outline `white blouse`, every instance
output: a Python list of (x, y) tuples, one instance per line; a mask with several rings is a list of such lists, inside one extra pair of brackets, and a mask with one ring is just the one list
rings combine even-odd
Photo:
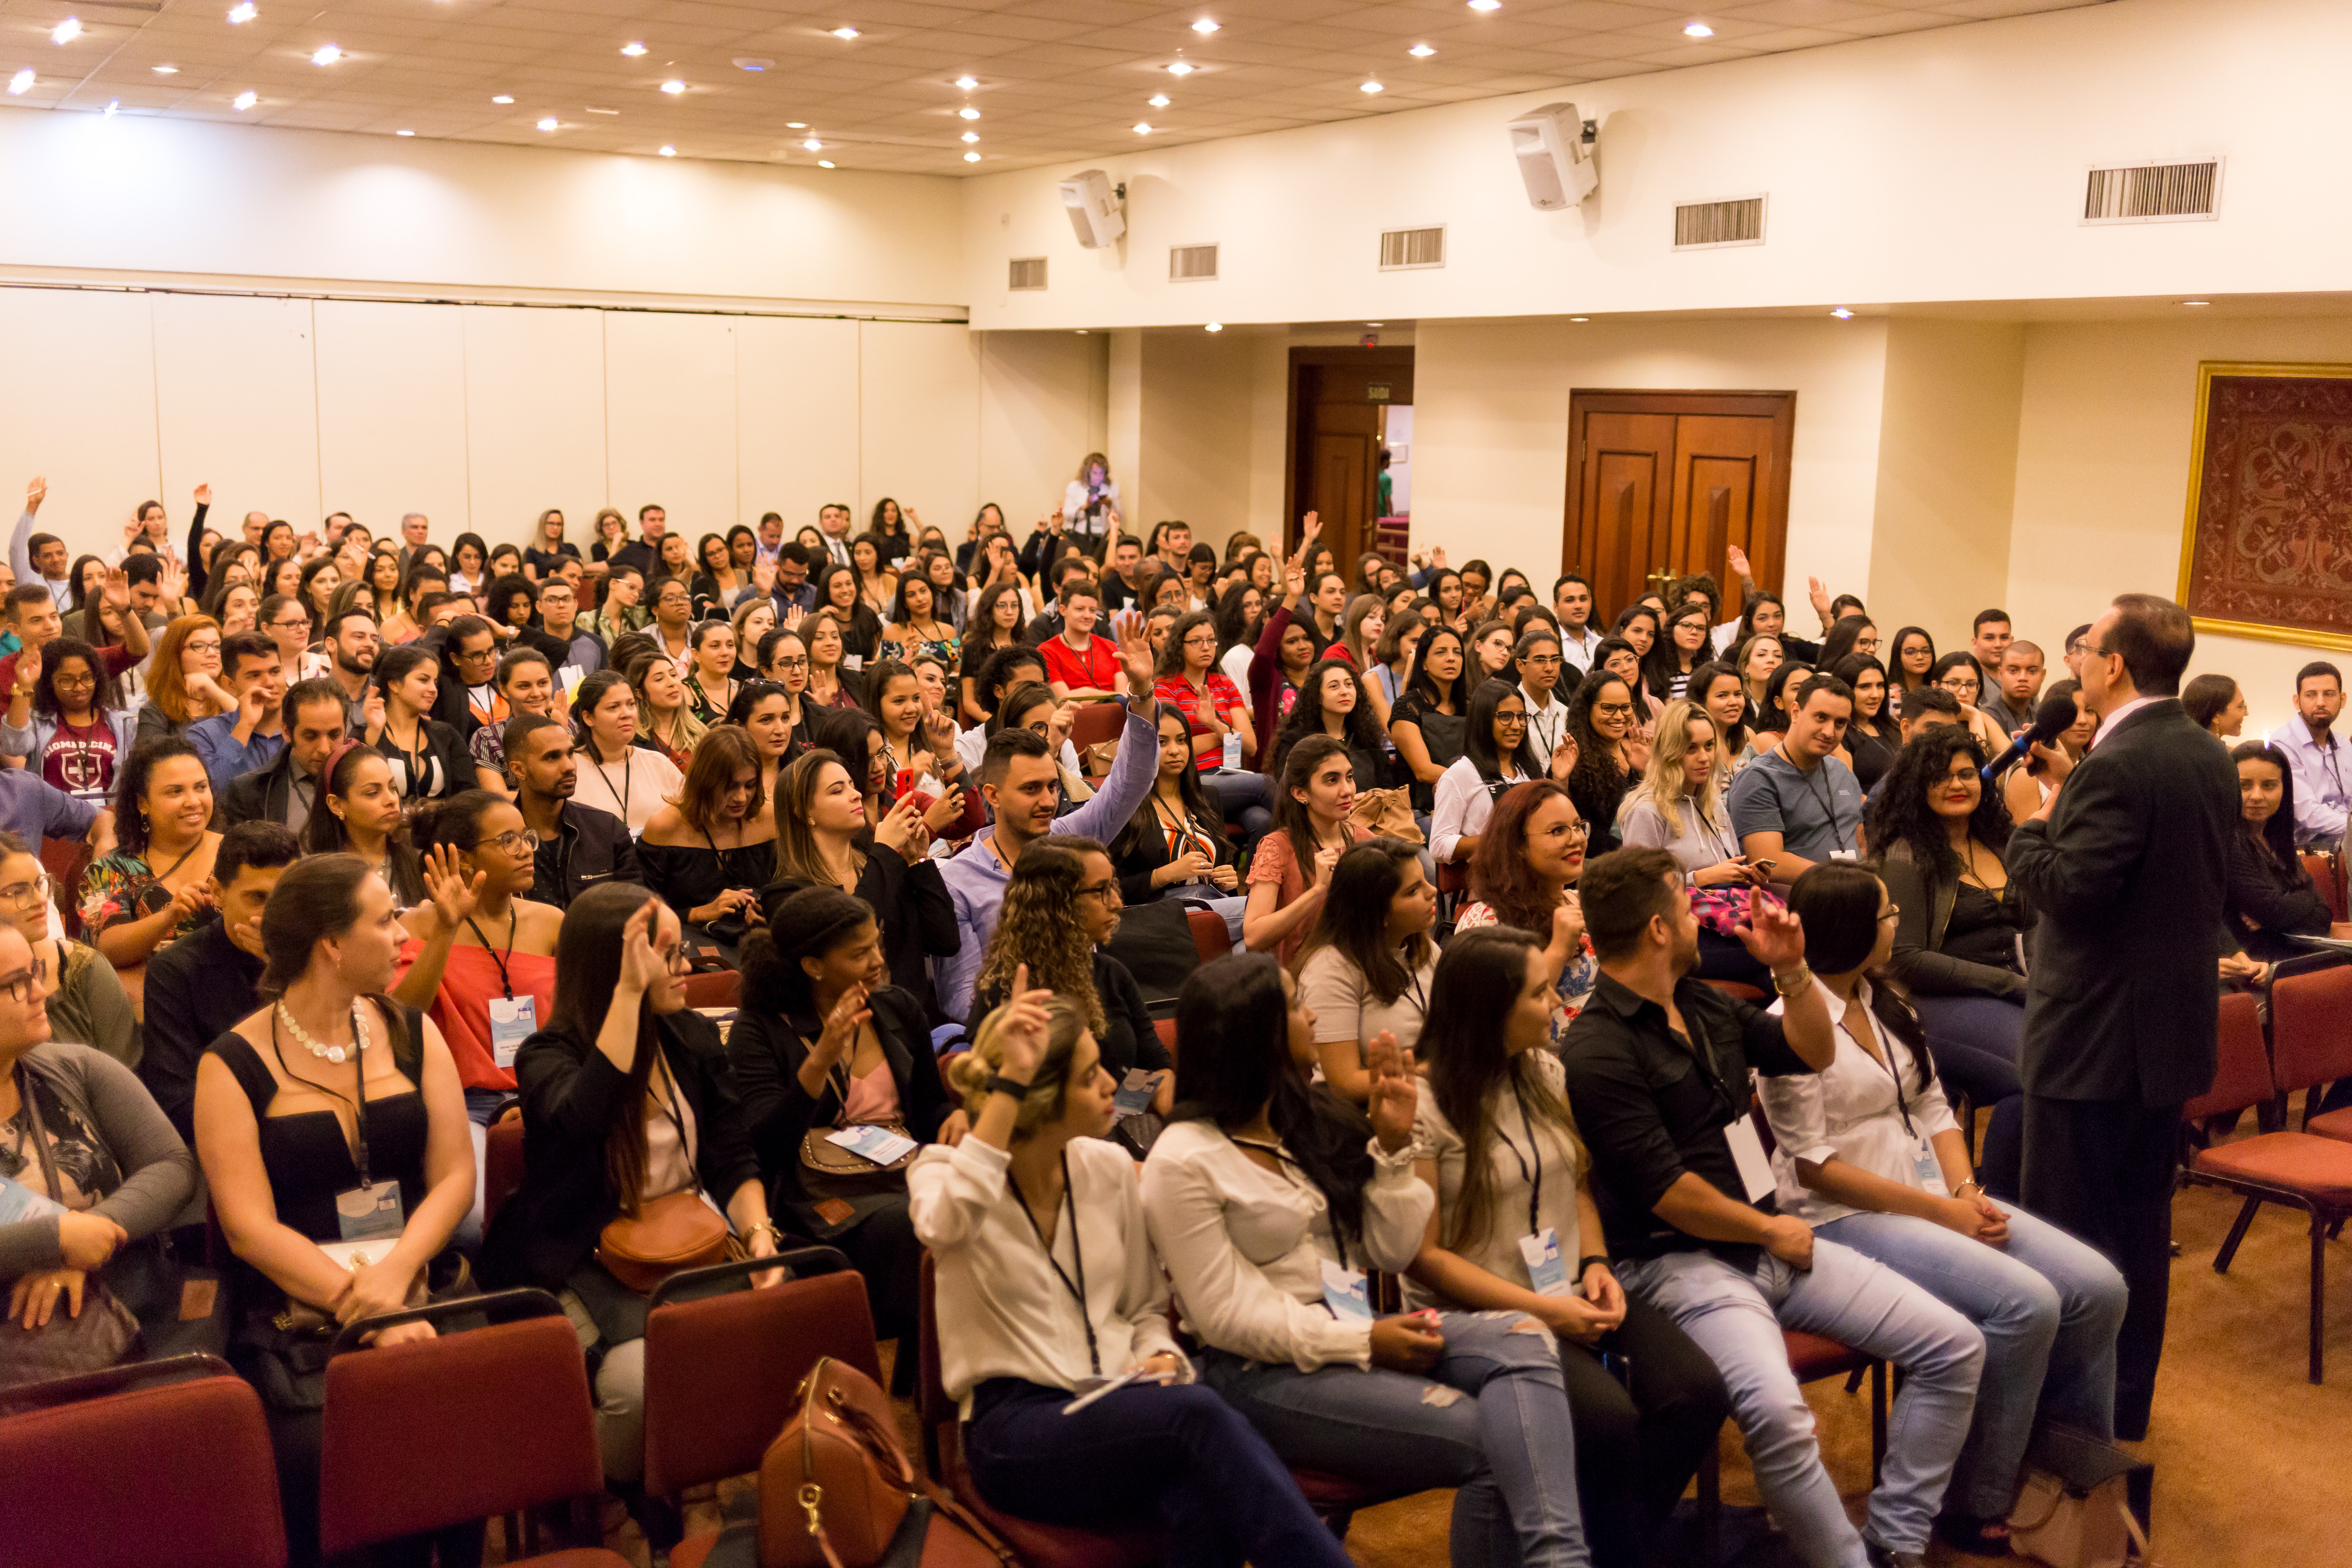
[[(1456, 760), (1445, 768), (1435, 784), (1431, 822), (1431, 847), (1433, 858), (1441, 864), (1453, 861), (1460, 837), (1482, 834), (1491, 815), (1496, 797), (1467, 755)], [(1525, 782), (1525, 775), (1511, 768), (1504, 778), (1507, 785)]]
[[(1887, 1180), (1941, 1197), (1951, 1195), (1939, 1173), (1922, 1180), (1916, 1153), (1939, 1132), (1957, 1129), (1957, 1123), (1933, 1074), (1923, 1089), (1916, 1058), (1868, 1009), (1870, 988), (1865, 980), (1857, 992), (1856, 1005), (1885, 1060), (1875, 1059), (1839, 1024), (1834, 1032), (1837, 1049), (1831, 1065), (1818, 1073), (1760, 1078), (1761, 1098), (1777, 1146), (1772, 1157), (1780, 1211), (1818, 1226), (1858, 1211), (1805, 1187), (1797, 1173), (1798, 1160), (1820, 1163), (1835, 1158)], [(1814, 979), (1833, 1020), (1842, 1019), (1846, 1006)], [(1769, 1011), (1780, 1016), (1785, 1005), (1777, 998)], [(1897, 1104), (1898, 1072), (1902, 1110)]]
[(1332, 1364), (1370, 1366), (1370, 1321), (1337, 1319), (1324, 1302), (1322, 1261), (1343, 1261), (1349, 1268), (1403, 1272), (1418, 1254), (1435, 1195), (1415, 1176), (1411, 1148), (1389, 1155), (1371, 1141), (1375, 1173), (1364, 1189), (1364, 1237), (1341, 1260), (1322, 1192), (1286, 1160), (1279, 1174), (1258, 1164), (1215, 1125), (1190, 1119), (1163, 1130), (1144, 1165), (1140, 1194), (1152, 1241), (1168, 1268), (1187, 1326), (1202, 1342), (1255, 1361), (1291, 1364), (1307, 1373)]
[(1712, 803), (1716, 816), (1713, 822), (1703, 816), (1695, 801), (1686, 795), (1676, 808), (1681, 828), (1680, 834), (1670, 833), (1662, 810), (1651, 801), (1629, 792), (1620, 815), (1620, 833), (1624, 847), (1663, 847), (1672, 855), (1684, 871), (1692, 873), (1738, 857), (1742, 852), (1719, 792)]
[(1298, 999), (1316, 1015), (1315, 1033), (1318, 1043), (1343, 1041), (1368, 1042), (1384, 1031), (1393, 1035), (1400, 1047), (1414, 1048), (1425, 1020), (1428, 994), (1433, 982), (1438, 950), (1431, 943), (1423, 965), (1410, 976), (1405, 989), (1394, 1001), (1384, 1003), (1370, 989), (1363, 970), (1334, 946), (1319, 947), (1297, 973)]
[(593, 762), (593, 745), (581, 748), (581, 770), (572, 798), (575, 804), (601, 810), (623, 818), (633, 839), (641, 835), (653, 816), (683, 790), (683, 773), (665, 754), (633, 744), (620, 763)]
[[(1131, 1156), (1106, 1140), (1077, 1138), (1067, 1146), (1068, 1198), (1053, 1235), (1052, 1263), (1009, 1176), (1012, 1155), (972, 1136), (953, 1147), (927, 1146), (908, 1169), (909, 1212), (916, 1234), (935, 1256), (943, 1383), (968, 1418), (971, 1393), (982, 1382), (1003, 1376), (1075, 1391), (1096, 1373), (1114, 1377), (1158, 1353), (1173, 1353), (1189, 1376), (1190, 1364), (1175, 1342), (1166, 1316), (1167, 1289), (1146, 1228)], [(1085, 1294), (1083, 1324), (1078, 1304), (1053, 1265)], [(1095, 1357), (1089, 1358), (1087, 1325), (1092, 1326)]]
[[(1475, 1247), (1460, 1246), (1454, 1211), (1465, 1174), (1466, 1142), (1423, 1085), (1416, 1110), (1413, 1156), (1437, 1165), (1441, 1244), (1470, 1263), (1521, 1289), (1535, 1289), (1518, 1240), (1548, 1226), (1556, 1231), (1560, 1257), (1570, 1275), (1571, 1293), (1581, 1293), (1575, 1263), (1584, 1253), (1576, 1198), (1578, 1173), (1575, 1150), (1558, 1129), (1548, 1122), (1533, 1132), (1507, 1084), (1495, 1089), (1488, 1113), (1491, 1209)], [(1547, 1049), (1528, 1052), (1540, 1077), (1565, 1101), (1565, 1074), (1558, 1058)], [(1406, 1303), (1412, 1309), (1451, 1307), (1452, 1300), (1407, 1275), (1402, 1282)], [(1535, 1228), (1528, 1220), (1530, 1191), (1535, 1191)]]

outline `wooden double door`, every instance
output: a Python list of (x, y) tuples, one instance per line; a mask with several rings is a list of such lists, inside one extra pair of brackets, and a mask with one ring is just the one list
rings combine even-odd
[(1592, 581), (1600, 617), (1612, 619), (1630, 602), (1683, 574), (1708, 572), (1726, 588), (1726, 615), (1738, 606), (1727, 560), (1735, 545), (1747, 553), (1757, 585), (1779, 592), (1785, 556), (1793, 392), (1571, 392), (1570, 452), (1562, 571), (1578, 571)]

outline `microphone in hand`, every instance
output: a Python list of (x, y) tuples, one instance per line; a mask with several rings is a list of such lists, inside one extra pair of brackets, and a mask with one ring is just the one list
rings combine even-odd
[(2030, 755), (2034, 744), (2049, 744), (2075, 723), (2079, 712), (2073, 698), (2062, 695), (2046, 699), (2037, 710), (2032, 723), (2013, 741), (2011, 744), (1981, 771), (1981, 779), (1990, 784), (2012, 765)]

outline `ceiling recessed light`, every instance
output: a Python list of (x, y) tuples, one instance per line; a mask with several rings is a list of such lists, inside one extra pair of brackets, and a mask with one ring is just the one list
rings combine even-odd
[(1169, 65), (1166, 68), (1170, 74), (1182, 77), (1192, 73), (1196, 68), (1189, 62), (1180, 60)]
[(966, 106), (958, 110), (959, 118), (968, 121), (975, 121), (981, 118), (981, 111), (972, 106)]
[(1169, 107), (1171, 100), (1165, 93), (1160, 93), (1152, 96), (1148, 101), (1150, 106), (1156, 108), (1164, 108)]
[(1425, 58), (1431, 57), (1436, 52), (1433, 47), (1424, 43), (1413, 45), (1407, 52), (1414, 58)]
[(2183, 308), (2197, 309), (2210, 308), (2210, 301), (2203, 300), (2186, 300), (2179, 302)]
[(1205, 36), (1218, 32), (1221, 25), (1214, 20), (1203, 17), (1192, 23), (1192, 30), (1197, 34)]
[(663, 144), (657, 151), (659, 155), (665, 157), (675, 157), (677, 149), (672, 144)]
[(636, 58), (644, 56), (647, 51), (646, 46), (642, 41), (633, 41), (621, 47), (620, 51), (625, 57)]
[(744, 57), (732, 58), (731, 63), (739, 68), (748, 72), (760, 73), (774, 68), (774, 59), (764, 58)]
[(806, 129), (806, 122), (797, 121), (787, 121), (787, 129)]
[(70, 16), (51, 28), (50, 36), (54, 45), (63, 46), (81, 35), (82, 26), (77, 17)]
[(240, 0), (239, 4), (233, 6), (227, 13), (227, 21), (233, 25), (241, 24), (254, 19), (257, 13), (257, 6), (249, 0)]
[(179, 69), (176, 66), (169, 64), (160, 64), (151, 68), (152, 73), (165, 75), (177, 74)]
[(240, 93), (233, 101), (234, 110), (243, 111), (255, 106), (257, 101), (257, 94), (250, 89)]
[(978, 142), (979, 137), (977, 132), (968, 131), (961, 135), (961, 141), (966, 143), (973, 143)]
[(537, 129), (544, 132), (552, 132), (559, 129), (559, 121), (553, 116), (543, 118), (537, 121)]
[(969, 91), (976, 89), (979, 84), (976, 79), (969, 75), (963, 75), (955, 79), (953, 85), (960, 89)]
[(1851, 320), (1855, 313), (1848, 308), (1841, 306), (1832, 310), (1830, 313), (1833, 318), (1840, 320)]
[(1369, 328), (1380, 328), (1384, 327), (1385, 322), (1378, 321), (1367, 321), (1363, 324)]
[(1213, 321), (1205, 324), (1204, 331), (1213, 333), (1221, 332), (1223, 329), (1222, 323)]
[(845, 41), (854, 39), (860, 36), (857, 28), (845, 26), (831, 30), (831, 36)]
[(620, 114), (620, 110), (614, 108), (596, 106), (585, 106), (585, 111), (592, 114), (616, 116)]
[(968, 151), (963, 155), (963, 161), (970, 163), (976, 163), (981, 161), (982, 156), (977, 151)]
[(1383, 85), (1375, 79), (1360, 84), (1360, 90), (1368, 94), (1376, 94), (1383, 90)]
[(320, 47), (310, 57), (312, 65), (323, 67), (332, 65), (342, 58), (342, 52), (338, 45), (331, 43)]
[(661, 83), (659, 90), (666, 94), (679, 95), (687, 91), (687, 84), (679, 79), (673, 79)]
[(803, 145), (804, 149), (813, 152), (822, 150), (823, 144), (818, 138), (812, 136), (803, 141)]
[(834, 169), (837, 165), (831, 160), (818, 160), (818, 166), (826, 169)]
[(1501, 0), (1467, 0), (1470, 9), (1482, 12), (1491, 12), (1500, 8)]
[(102, 117), (111, 117), (116, 113), (119, 108), (119, 99), (110, 99), (106, 105), (102, 112)]
[(1139, 122), (1132, 128), (1135, 133), (1141, 135), (1150, 135), (1154, 129), (1148, 121)]
[(1685, 26), (1683, 30), (1685, 36), (1696, 39), (1705, 39), (1714, 36), (1714, 29), (1705, 22), (1694, 21)]
[(511, 105), (515, 100), (511, 95), (499, 94), (493, 97), (491, 100), (494, 104), (504, 105)]
[(1591, 318), (1584, 316), (1573, 316), (1569, 319), (1572, 323), (1586, 323), (1590, 321)]

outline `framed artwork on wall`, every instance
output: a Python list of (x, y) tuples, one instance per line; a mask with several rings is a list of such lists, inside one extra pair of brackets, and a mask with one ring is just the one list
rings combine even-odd
[(2178, 595), (2200, 631), (2328, 648), (2352, 649), (2352, 365), (2206, 363), (2200, 364), (2189, 482)]

